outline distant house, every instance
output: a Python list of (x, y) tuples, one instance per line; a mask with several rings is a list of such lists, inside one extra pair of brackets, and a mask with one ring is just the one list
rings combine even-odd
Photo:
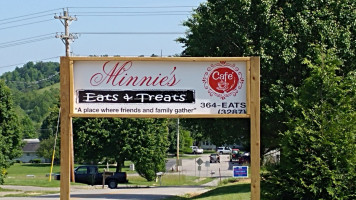
[(24, 163), (27, 163), (31, 161), (32, 160), (37, 159), (41, 159), (41, 162), (45, 162), (45, 159), (40, 157), (38, 157), (36, 152), (40, 145), (40, 140), (38, 139), (24, 139), (25, 144), (23, 148), (22, 149), (23, 153), (21, 157), (14, 159), (17, 160), (18, 160)]
[(212, 144), (209, 140), (204, 140), (206, 141), (202, 141), (201, 144), (201, 148), (205, 150), (216, 150), (217, 146), (216, 148), (216, 145)]

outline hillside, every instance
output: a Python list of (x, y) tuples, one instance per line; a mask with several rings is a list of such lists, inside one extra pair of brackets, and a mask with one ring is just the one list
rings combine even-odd
[(48, 114), (50, 108), (59, 102), (59, 63), (51, 62), (36, 62), (38, 63), (29, 62), (20, 68), (17, 68), (13, 71), (4, 73), (0, 78), (4, 80), (7, 85), (12, 91), (14, 98), (16, 112), (24, 129), (24, 138), (35, 138), (39, 137), (40, 129), (42, 122)]

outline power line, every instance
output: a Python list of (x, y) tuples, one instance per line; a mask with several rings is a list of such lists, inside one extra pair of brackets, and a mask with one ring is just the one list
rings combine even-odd
[(58, 8), (56, 9), (55, 9), (44, 11), (34, 13), (30, 14), (23, 15), (21, 16), (13, 17), (2, 19), (0, 19), (0, 22), (3, 21), (15, 19), (29, 16), (41, 14), (43, 13), (55, 11), (61, 10), (64, 8)]
[(83, 14), (94, 14), (92, 13), (96, 14), (100, 13), (111, 14), (128, 14), (126, 13), (135, 14), (141, 14), (141, 13), (145, 14), (150, 13), (155, 14), (166, 13), (170, 13), (174, 12), (179, 13), (191, 13), (191, 11), (134, 11), (126, 12), (128, 11), (122, 12), (123, 11), (109, 12), (105, 12), (101, 11), (99, 12), (71, 12), (72, 14), (75, 13), (74, 14), (78, 13)]
[(45, 14), (47, 15), (42, 15), (34, 17), (32, 17), (21, 19), (11, 21), (0, 23), (0, 25), (12, 23), (19, 22), (32, 19), (38, 18), (46, 16), (51, 16), (54, 14)]
[(28, 82), (26, 81), (17, 81), (5, 80), (6, 82), (17, 83), (22, 83), (30, 85), (41, 83), (41, 82), (46, 81), (52, 79), (52, 78), (57, 76), (59, 73), (60, 72), (56, 72), (53, 74), (48, 76), (48, 77), (35, 81)]
[[(20, 65), (23, 65), (27, 63), (18, 63), (16, 64), (7, 65), (3, 66), (0, 66), (0, 68), (5, 68), (12, 67)], [(46, 58), (35, 61), (33, 62), (40, 62), (46, 60), (52, 60), (50, 59), (60, 58), (60, 56), (56, 56), (54, 57)]]
[(143, 35), (155, 35), (174, 34), (184, 34), (184, 32), (78, 32), (74, 34), (85, 35), (83, 34), (90, 35), (104, 35), (102, 34), (111, 35), (115, 34), (122, 35), (130, 34)]
[(145, 9), (162, 8), (193, 8), (197, 6), (141, 6), (143, 7), (137, 6), (123, 6), (121, 7), (68, 7), (69, 10), (69, 8), (78, 9), (118, 9), (116, 8), (125, 9)]
[(0, 29), (1, 30), (3, 30), (13, 28), (19, 27), (23, 26), (30, 25), (38, 23), (41, 23), (54, 20), (55, 19), (47, 19), (49, 20), (45, 20), (33, 22), (24, 24), (17, 25), (1, 28)]
[(51, 33), (47, 34), (41, 35), (25, 38), (21, 39), (7, 42), (0, 43), (0, 46), (6, 44), (13, 43), (17, 42), (31, 39), (35, 38), (42, 37), (50, 35), (54, 35), (56, 33)]
[(54, 39), (54, 37), (52, 36), (46, 36), (48, 37), (44, 37), (30, 40), (26, 41), (25, 41), (14, 43), (4, 45), (0, 45), (0, 49), (2, 48), (6, 48), (16, 46), (30, 43), (39, 42), (50, 39)]
[(77, 16), (81, 16), (79, 17), (86, 16), (100, 17), (117, 16), (166, 16), (164, 15), (169, 16), (167, 15), (172, 16), (186, 16), (186, 14), (180, 14), (168, 13), (166, 14), (110, 14), (112, 15), (108, 14), (93, 14), (89, 15), (91, 14), (83, 15), (74, 15)]

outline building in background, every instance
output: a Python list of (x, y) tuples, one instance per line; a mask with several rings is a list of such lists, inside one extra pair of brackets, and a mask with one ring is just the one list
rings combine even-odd
[(33, 161), (34, 160), (41, 160), (42, 163), (46, 161), (44, 158), (38, 157), (36, 152), (40, 145), (40, 140), (38, 139), (24, 139), (25, 144), (23, 148), (22, 149), (23, 153), (21, 157), (15, 159), (15, 160), (20, 161), (24, 163), (28, 163)]

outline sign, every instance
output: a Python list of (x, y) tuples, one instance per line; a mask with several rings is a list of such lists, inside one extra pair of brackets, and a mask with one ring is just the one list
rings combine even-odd
[(199, 164), (198, 169), (198, 171), (201, 171), (201, 166)]
[(202, 159), (200, 157), (196, 162), (199, 166), (203, 163)]
[(205, 163), (205, 167), (210, 167), (210, 161), (206, 161)]
[(238, 58), (210, 59), (197, 61), (184, 58), (163, 59), (123, 58), (118, 57), (114, 59), (86, 60), (79, 59), (73, 61), (73, 100), (72, 114), (80, 116), (86, 116), (91, 115), (104, 117), (108, 115), (152, 115), (159, 117), (166, 117), (174, 115), (248, 115), (247, 94), (247, 71), (250, 69), (247, 63), (248, 59)]
[(233, 177), (238, 178), (248, 178), (248, 166), (233, 166)]
[[(181, 118), (250, 118), (251, 156), (251, 199), (260, 200), (260, 57), (195, 57), (145, 58), (101, 57), (61, 57), (60, 72), (61, 130), (61, 180), (60, 200), (70, 200), (70, 178), (74, 177), (73, 138), (72, 117), (135, 117), (166, 118), (170, 117)], [(243, 173), (236, 171), (237, 175)]]

